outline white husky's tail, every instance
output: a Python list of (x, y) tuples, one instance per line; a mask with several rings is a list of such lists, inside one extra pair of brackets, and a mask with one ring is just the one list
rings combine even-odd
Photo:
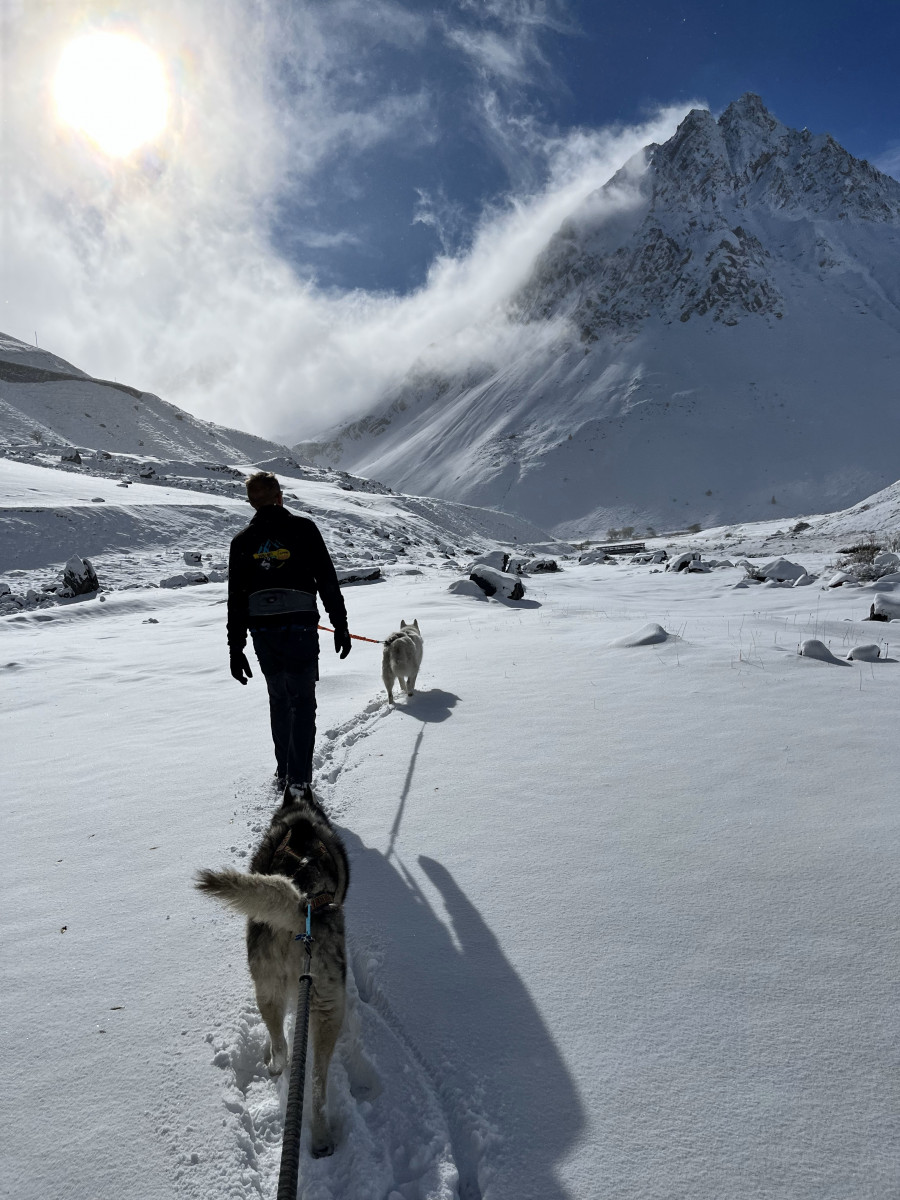
[(195, 886), (200, 890), (211, 894), (236, 911), (276, 929), (294, 932), (301, 928), (305, 918), (304, 909), (306, 898), (288, 877), (276, 874), (243, 873), (232, 868), (224, 868), (218, 871), (203, 869), (198, 871)]

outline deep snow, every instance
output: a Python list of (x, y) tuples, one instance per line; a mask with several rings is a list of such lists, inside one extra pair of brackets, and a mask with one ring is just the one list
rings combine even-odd
[[(350, 848), (351, 1007), (329, 1087), (340, 1143), (332, 1160), (302, 1159), (300, 1195), (310, 1200), (533, 1200), (892, 1197), (900, 1164), (896, 1037), (897, 731), (900, 625), (862, 623), (877, 588), (735, 588), (741, 568), (686, 575), (635, 565), (563, 565), (559, 574), (532, 576), (518, 604), (450, 593), (460, 575), (423, 536), (385, 567), (384, 581), (346, 589), (352, 631), (377, 639), (416, 616), (426, 639), (419, 694), (389, 710), (380, 681), (380, 647), (362, 642), (340, 663), (324, 634), (315, 782)], [(269, 1081), (262, 1063), (262, 1032), (244, 962), (242, 925), (191, 888), (196, 867), (245, 862), (275, 803), (264, 687), (258, 676), (242, 689), (227, 675), (223, 583), (172, 592), (144, 586), (0, 619), (5, 999), (2, 1194), (99, 1200), (275, 1196), (285, 1084)], [(372, 528), (410, 519), (406, 498), (369, 497), (352, 526), (354, 494), (298, 480), (289, 489), (319, 513), (335, 553), (383, 542)], [(854, 516), (811, 541), (759, 526), (708, 535), (769, 560), (781, 553), (820, 575)], [(35, 469), (29, 483), (6, 474), (6, 510), (41, 478), (33, 508), (67, 509), (72, 475)], [(134, 582), (146, 585), (163, 566), (149, 551), (131, 555)], [(156, 502), (130, 510), (156, 530), (171, 499), (156, 487)], [(842, 666), (797, 654), (807, 639), (822, 640)], [(651, 623), (670, 634), (663, 642), (624, 646)], [(879, 643), (884, 660), (846, 661), (852, 647)], [(217, 537), (226, 539), (233, 505), (205, 497), (224, 513)], [(124, 581), (129, 558), (113, 544), (109, 557)]]

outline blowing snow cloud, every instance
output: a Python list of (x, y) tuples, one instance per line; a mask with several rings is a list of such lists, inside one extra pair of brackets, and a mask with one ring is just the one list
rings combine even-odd
[[(538, 5), (496, 3), (477, 13), (470, 5), (449, 4), (429, 18), (399, 3), (219, 4), (171, 1), (157, 4), (32, 6), (7, 2), (3, 11), (6, 91), (2, 251), (5, 331), (40, 343), (86, 370), (150, 390), (202, 417), (270, 436), (298, 439), (363, 411), (416, 363), (460, 367), (514, 353), (517, 331), (504, 318), (504, 302), (523, 281), (534, 258), (568, 212), (641, 146), (669, 136), (684, 108), (659, 113), (640, 128), (560, 133), (541, 127), (509, 90), (529, 70), (547, 75), (539, 38), (556, 18)], [(167, 124), (157, 139), (121, 158), (102, 152), (84, 133), (63, 122), (54, 102), (53, 79), (62, 54), (75, 39), (97, 32), (128, 35), (149, 47), (162, 63), (169, 89)], [(343, 246), (377, 247), (381, 217), (365, 179), (390, 168), (401, 151), (408, 177), (405, 221), (411, 234), (429, 228), (434, 244), (425, 277), (410, 289), (339, 286), (322, 277), (321, 256)], [(435, 61), (446, 67), (448, 85), (467, 82), (455, 101), (505, 174), (507, 186), (467, 215), (453, 199), (456, 239), (449, 239), (423, 197), (434, 194), (435, 156), (450, 115)], [(328, 209), (351, 203), (360, 216), (348, 227), (328, 226)]]

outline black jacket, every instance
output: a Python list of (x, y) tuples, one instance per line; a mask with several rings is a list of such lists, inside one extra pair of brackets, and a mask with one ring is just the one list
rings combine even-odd
[[(335, 569), (319, 530), (312, 520), (292, 514), (280, 505), (267, 505), (257, 511), (248, 526), (235, 536), (231, 543), (229, 561), (227, 632), (230, 651), (242, 651), (246, 643), (249, 620), (249, 600), (252, 593), (269, 589), (293, 589), (313, 595), (319, 594), (335, 629), (347, 627), (346, 608), (339, 587)], [(284, 617), (253, 617), (253, 626), (284, 622)], [(318, 615), (313, 608), (305, 619), (310, 623), (316, 623)]]

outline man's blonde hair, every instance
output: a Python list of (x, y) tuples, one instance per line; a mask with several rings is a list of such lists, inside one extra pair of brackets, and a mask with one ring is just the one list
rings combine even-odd
[(248, 500), (254, 510), (277, 502), (282, 493), (281, 486), (276, 476), (272, 472), (259, 471), (246, 479), (246, 488)]

